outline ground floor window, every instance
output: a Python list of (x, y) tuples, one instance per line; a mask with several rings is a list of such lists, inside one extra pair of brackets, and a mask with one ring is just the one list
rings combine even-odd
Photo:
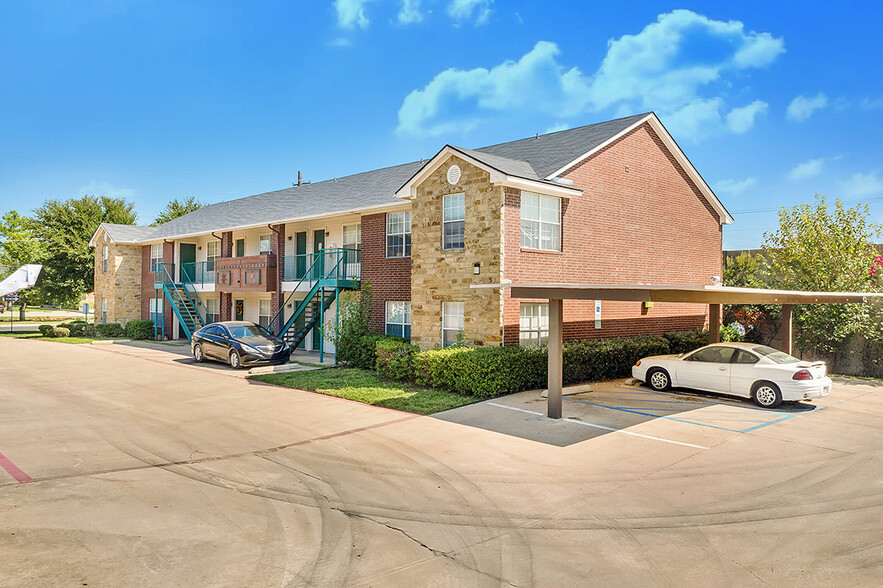
[(548, 304), (536, 303), (521, 303), (520, 308), (520, 344), (547, 344), (548, 340), (549, 326), (549, 309)]
[(160, 299), (156, 298), (150, 298), (149, 301), (149, 320), (156, 325), (160, 325), (162, 317), (162, 312)]
[(442, 327), (443, 335), (442, 339), (443, 347), (448, 347), (456, 345), (461, 337), (464, 329), (464, 303), (460, 302), (444, 302), (442, 305)]
[(267, 299), (260, 299), (259, 302), (259, 324), (263, 327), (268, 329), (271, 317), (271, 300)]
[(107, 299), (103, 299), (102, 302), (102, 323), (106, 323), (107, 322), (107, 318), (108, 306)]
[(215, 322), (219, 321), (219, 299), (214, 298), (212, 299), (207, 299), (205, 303), (208, 314), (208, 318), (210, 322)]
[(410, 339), (411, 335), (411, 302), (404, 302), (386, 301), (386, 322), (385, 330), (386, 334), (398, 336)]

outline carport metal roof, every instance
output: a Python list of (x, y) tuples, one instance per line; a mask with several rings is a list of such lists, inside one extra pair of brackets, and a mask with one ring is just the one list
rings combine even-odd
[(511, 288), (512, 298), (545, 299), (549, 301), (548, 378), (548, 394), (547, 415), (551, 418), (562, 418), (563, 355), (563, 299), (688, 303), (700, 303), (709, 304), (709, 342), (718, 342), (721, 319), (721, 304), (771, 304), (782, 305), (782, 327), (783, 351), (790, 354), (792, 350), (792, 305), (801, 304), (863, 303), (872, 298), (883, 299), (883, 293), (855, 292), (816, 292), (729, 287), (717, 285), (707, 286), (630, 284), (501, 283), (503, 284), (474, 285), (473, 288)]

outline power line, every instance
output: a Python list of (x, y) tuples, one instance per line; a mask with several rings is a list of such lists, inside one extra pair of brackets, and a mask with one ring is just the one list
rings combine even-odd
[[(769, 208), (764, 208), (740, 210), (731, 211), (732, 214), (751, 214), (771, 212), (777, 212), (784, 207), (771, 207)], [(868, 203), (883, 200), (883, 195), (871, 198), (864, 198), (841, 200), (841, 202), (846, 203), (863, 202)]]

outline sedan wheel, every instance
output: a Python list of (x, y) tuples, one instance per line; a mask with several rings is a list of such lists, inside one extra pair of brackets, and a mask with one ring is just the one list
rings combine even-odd
[(782, 396), (780, 390), (775, 384), (768, 382), (762, 382), (755, 385), (752, 395), (754, 402), (759, 406), (765, 408), (777, 408), (782, 402)]
[(669, 375), (665, 370), (658, 368), (650, 370), (647, 378), (647, 382), (653, 390), (662, 391), (668, 390), (671, 386), (671, 383)]
[(204, 357), (201, 345), (198, 344), (193, 347), (193, 354), (195, 361), (199, 363), (204, 361)]
[(241, 366), (241, 360), (240, 356), (238, 352), (234, 350), (235, 351), (231, 351), (229, 358), (229, 362), (230, 366), (234, 369), (239, 369)]

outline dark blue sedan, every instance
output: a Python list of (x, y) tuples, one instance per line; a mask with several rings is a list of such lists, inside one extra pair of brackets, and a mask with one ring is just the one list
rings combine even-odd
[(236, 321), (227, 321), (209, 324), (195, 332), (190, 342), (193, 356), (198, 363), (208, 359), (225, 362), (235, 369), (245, 366), (279, 364), (288, 363), (292, 349), (280, 338), (268, 332), (265, 328), (250, 322)]

